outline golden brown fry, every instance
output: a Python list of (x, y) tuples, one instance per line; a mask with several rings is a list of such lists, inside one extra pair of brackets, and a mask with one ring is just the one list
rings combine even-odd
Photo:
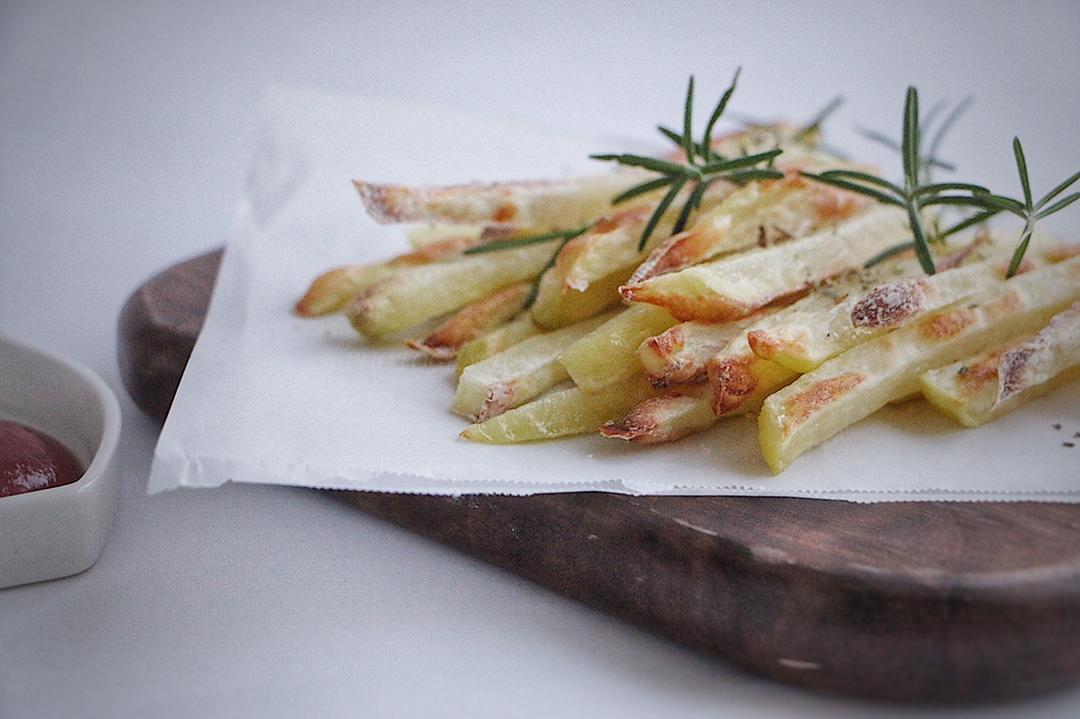
[(798, 456), (895, 399), (919, 389), (919, 376), (928, 370), (984, 350), (1043, 322), (1074, 301), (1080, 293), (1080, 258), (1020, 274), (967, 300), (930, 314), (892, 332), (863, 343), (834, 358), (768, 398), (759, 417), (760, 440), (765, 459), (774, 472), (780, 472)]
[(709, 391), (706, 385), (689, 385), (675, 390), (667, 390), (638, 404), (622, 418), (605, 423), (599, 430), (603, 436), (625, 440), (637, 444), (649, 445), (670, 442), (712, 426), (718, 419), (712, 412)]
[(663, 306), (679, 319), (719, 322), (742, 318), (777, 300), (795, 295), (826, 279), (859, 267), (871, 256), (903, 241), (909, 232), (903, 213), (893, 207), (883, 206), (867, 211), (836, 226), (784, 244), (745, 252), (622, 287), (620, 291), (625, 299)]
[(1080, 368), (1080, 301), (1052, 318), (1047, 326), (1034, 335), (1014, 339), (989, 351), (925, 373), (919, 378), (922, 392), (930, 402), (965, 426), (975, 427), (1009, 412), (1029, 400), (1041, 396), (1058, 384), (1074, 379)]
[(457, 355), (456, 374), (458, 378), (467, 367), (490, 357), (512, 346), (541, 332), (528, 314), (524, 313), (512, 321), (488, 332), (467, 343), (461, 347)]
[(549, 260), (551, 249), (539, 244), (487, 254), (469, 255), (449, 261), (399, 268), (390, 276), (375, 283), (361, 291), (346, 307), (346, 315), (356, 330), (370, 339), (383, 339), (423, 322), (456, 310), (489, 294), (496, 289), (537, 277)]
[(508, 322), (524, 309), (524, 304), (531, 287), (530, 283), (521, 283), (498, 291), (460, 310), (421, 340), (406, 340), (407, 346), (425, 353), (436, 360), (447, 361), (455, 358), (462, 346), (483, 334)]
[(638, 357), (647, 377), (654, 386), (660, 388), (678, 384), (702, 382), (707, 378), (707, 363), (751, 323), (757, 320), (760, 314), (744, 320), (725, 323), (686, 322), (678, 324), (663, 332), (644, 341), (638, 348)]
[(296, 304), (295, 311), (300, 316), (313, 317), (339, 312), (356, 294), (380, 280), (388, 278), (395, 268), (415, 266), (459, 256), (465, 250), (489, 239), (481, 233), (460, 233), (456, 235), (447, 234), (410, 252), (398, 256), (385, 263), (368, 265), (358, 264), (339, 267), (323, 273), (314, 280), (305, 294)]
[(636, 376), (612, 386), (611, 391), (595, 394), (589, 394), (576, 387), (553, 391), (533, 401), (469, 427), (460, 434), (462, 438), (478, 442), (502, 444), (542, 440), (594, 432), (604, 422), (620, 416), (654, 392), (643, 377)]
[(561, 281), (555, 268), (551, 268), (541, 277), (537, 298), (530, 310), (534, 322), (542, 328), (547, 330), (560, 328), (580, 321), (621, 305), (622, 300), (618, 293), (618, 287), (623, 283), (630, 272), (629, 268), (620, 270), (593, 284), (584, 292), (564, 291)]
[(591, 393), (606, 391), (610, 385), (640, 373), (641, 367), (637, 354), (637, 346), (645, 339), (670, 326), (674, 321), (666, 311), (649, 305), (637, 305), (625, 309), (610, 320), (569, 347), (559, 359), (572, 380), (585, 391)]
[(638, 284), (651, 277), (687, 268), (725, 253), (756, 247), (766, 247), (802, 237), (848, 218), (870, 206), (867, 198), (820, 183), (811, 182), (794, 171), (778, 181), (754, 182), (736, 191), (710, 210), (702, 210), (693, 224), (685, 231), (669, 238), (656, 248), (635, 271), (627, 284)]
[(611, 199), (641, 180), (641, 174), (632, 172), (616, 172), (611, 174), (561, 180), (533, 181), (421, 187), (353, 181), (369, 214), (379, 223), (428, 222), (451, 224), (512, 224), (543, 229), (571, 229), (595, 218), (609, 209)]
[(329, 270), (315, 278), (303, 296), (297, 302), (294, 308), (296, 314), (303, 317), (314, 317), (339, 312), (357, 293), (381, 279), (388, 277), (394, 271), (387, 265), (353, 265), (340, 267)]

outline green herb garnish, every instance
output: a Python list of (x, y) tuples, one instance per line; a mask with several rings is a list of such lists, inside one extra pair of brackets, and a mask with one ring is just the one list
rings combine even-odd
[[(1080, 193), (1075, 193), (1055, 202), (1051, 202), (1080, 179), (1080, 171), (1064, 181), (1035, 203), (1032, 198), (1026, 163), (1020, 140), (1014, 137), (1013, 148), (1024, 196), (1023, 201), (994, 193), (979, 184), (963, 182), (930, 183), (931, 166), (949, 167), (935, 157), (943, 135), (971, 102), (965, 99), (946, 118), (929, 145), (927, 155), (922, 155), (917, 90), (909, 86), (905, 100), (902, 138), (899, 148), (902, 157), (903, 185), (898, 185), (868, 173), (842, 169), (803, 174), (811, 179), (865, 195), (881, 202), (903, 208), (906, 212), (913, 237), (912, 241), (889, 249), (869, 261), (868, 266), (913, 247), (924, 271), (932, 276), (936, 271), (930, 248), (931, 242), (942, 242), (950, 235), (987, 220), (1001, 212), (1010, 212), (1025, 221), (1007, 276), (1012, 277), (1019, 268), (1030, 241), (1035, 223), (1080, 199)], [(933, 206), (951, 207), (974, 213), (945, 229), (933, 228), (929, 232), (924, 223), (922, 209)]]
[(638, 251), (642, 251), (664, 215), (684, 188), (690, 188), (672, 230), (672, 234), (677, 234), (685, 228), (693, 211), (699, 207), (710, 184), (722, 179), (740, 186), (754, 180), (781, 179), (784, 174), (772, 168), (773, 160), (783, 152), (779, 148), (732, 158), (725, 157), (716, 152), (712, 146), (713, 130), (735, 91), (739, 74), (738, 70), (731, 84), (721, 97), (709, 118), (701, 142), (694, 141), (692, 133), (694, 93), (694, 77), (690, 77), (684, 103), (682, 133), (660, 125), (658, 131), (682, 150), (686, 157), (683, 163), (632, 154), (591, 154), (592, 159), (615, 162), (628, 167), (636, 167), (658, 173), (660, 176), (635, 186), (613, 199), (612, 204), (616, 205), (650, 192), (668, 188), (649, 219), (638, 244)]
[(462, 254), (469, 255), (514, 249), (549, 242), (555, 242), (559, 243), (548, 262), (540, 272), (533, 284), (525, 300), (524, 309), (529, 309), (536, 301), (539, 291), (540, 282), (545, 273), (554, 265), (559, 254), (569, 241), (586, 233), (594, 226), (596, 222), (591, 222), (579, 227), (567, 230), (554, 231), (542, 234), (517, 237), (481, 244), (464, 250)]

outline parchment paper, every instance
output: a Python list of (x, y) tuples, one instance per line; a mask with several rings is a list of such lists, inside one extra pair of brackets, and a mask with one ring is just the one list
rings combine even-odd
[(759, 456), (754, 419), (725, 420), (712, 430), (667, 446), (643, 448), (596, 436), (517, 446), (486, 446), (457, 439), (465, 422), (448, 411), (453, 392), (453, 367), (429, 363), (396, 343), (375, 347), (362, 342), (341, 316), (308, 321), (291, 315), (291, 307), (313, 277), (334, 264), (385, 259), (406, 247), (405, 228), (377, 225), (365, 215), (350, 179), (420, 183), (551, 177), (604, 170), (586, 159), (589, 152), (625, 149), (613, 138), (566, 137), (542, 128), (503, 126), (459, 112), (407, 103), (279, 89), (269, 93), (260, 142), (205, 324), (156, 449), (149, 485), (151, 492), (186, 486), (216, 486), (228, 481), (439, 494), (486, 493), (522, 494), (587, 490), (629, 493), (798, 496), (863, 501), (922, 500), (1005, 500), (1080, 501), (1080, 447), (1064, 447), (1080, 429), (1080, 383), (1074, 383), (981, 429), (963, 430), (918, 401), (887, 408), (806, 454), (779, 477), (773, 477)]

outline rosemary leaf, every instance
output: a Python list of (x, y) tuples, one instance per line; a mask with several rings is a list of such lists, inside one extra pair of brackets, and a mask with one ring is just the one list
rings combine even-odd
[(882, 203), (901, 207), (904, 206), (904, 202), (888, 194), (867, 186), (836, 177), (828, 177), (823, 174), (819, 174), (800, 172), (802, 176), (843, 189), (862, 194), (873, 198)]
[(542, 234), (496, 241), (475, 246), (464, 250), (462, 255), (472, 255), (518, 248), (563, 239), (567, 236), (565, 231), (557, 231)]
[(681, 190), (687, 181), (686, 176), (680, 176), (673, 184), (659, 204), (650, 218), (644, 230), (638, 245), (638, 251), (641, 252), (644, 248), (650, 236), (677, 195)]
[(985, 210), (960, 221), (944, 230), (940, 232), (938, 236), (942, 239), (944, 239), (975, 225), (982, 224), (998, 214), (1000, 210)]
[(837, 110), (844, 103), (844, 97), (841, 95), (833, 98), (814, 116), (810, 122), (794, 134), (793, 139), (799, 142), (804, 142), (814, 134), (819, 132), (825, 120)]
[(703, 165), (700, 169), (702, 173), (709, 174), (720, 173), (752, 166), (763, 162), (767, 162), (774, 159), (784, 152), (778, 148), (772, 150), (731, 159), (722, 160)]
[(1080, 172), (1077, 172), (1050, 191), (1035, 205), (1035, 209), (1037, 210), (1066, 190), (1080, 179)]
[(905, 193), (903, 189), (896, 185), (880, 177), (868, 173), (852, 170), (841, 169), (822, 171), (819, 176), (823, 178), (836, 178), (859, 181), (879, 186), (893, 192), (899, 197), (903, 197)]
[(732, 172), (724, 176), (724, 178), (738, 185), (743, 185), (751, 181), (772, 180), (783, 179), (784, 173), (777, 170), (763, 169), (751, 169)]
[(909, 85), (905, 101), (902, 144), (902, 156), (906, 187), (910, 191), (918, 185), (920, 164), (919, 151), (919, 132), (918, 99), (917, 89)]
[(646, 181), (627, 190), (613, 198), (611, 202), (612, 205), (617, 205), (626, 201), (659, 189), (668, 185), (675, 180), (675, 176), (665, 176), (652, 180)]
[(1080, 193), (1074, 193), (1036, 213), (1033, 218), (1036, 220), (1042, 219), (1058, 211), (1071, 204), (1080, 198)]
[(712, 180), (702, 181), (697, 183), (683, 207), (672, 230), (672, 234), (678, 234), (684, 230), (688, 222), (690, 214), (700, 206), (704, 195), (710, 184), (716, 180)]
[(602, 155), (590, 155), (591, 159), (606, 161), (613, 161), (623, 165), (642, 168), (667, 174), (687, 174), (688, 167), (671, 161), (633, 154), (606, 154)]
[(894, 246), (883, 251), (867, 260), (863, 265), (864, 269), (868, 269), (886, 260), (903, 253), (912, 250), (915, 246), (915, 242), (906, 242)]
[(962, 182), (948, 182), (944, 183), (940, 183), (924, 184), (915, 189), (915, 196), (922, 196), (928, 194), (934, 194), (945, 191), (968, 191), (974, 193), (982, 193), (989, 194), (990, 190), (984, 186)]
[(1025, 226), (1021, 234), (1021, 239), (1012, 256), (1006, 277), (1011, 278), (1018, 272), (1024, 256), (1026, 252), (1032, 236), (1033, 230), (1032, 224), (1029, 221)]
[(1029, 212), (1033, 209), (1033, 201), (1025, 156), (1018, 136), (1013, 138), (1013, 149), (1017, 166), (1018, 173), (1021, 181), (1026, 207)]
[[(969, 95), (962, 100), (949, 112), (942, 124), (935, 133), (928, 148), (927, 157), (932, 161), (936, 159), (939, 148), (948, 132), (956, 122), (967, 110), (974, 102), (974, 98)], [(931, 122), (931, 117), (929, 113), (924, 123), (928, 127)]]
[(908, 204), (907, 208), (909, 224), (913, 234), (916, 255), (926, 275), (934, 275), (937, 271), (930, 251), (927, 237), (918, 206), (914, 204)]
[(689, 79), (685, 100), (683, 119), (683, 148), (689, 163), (694, 163), (695, 151), (692, 135), (692, 116), (694, 93), (694, 78), (692, 74)]
[(734, 76), (731, 83), (720, 98), (709, 119), (705, 129), (702, 144), (703, 150), (701, 154), (705, 158), (706, 162), (712, 161), (715, 156), (712, 147), (712, 134), (715, 125), (724, 112), (736, 88), (741, 71), (741, 67), (736, 69)]

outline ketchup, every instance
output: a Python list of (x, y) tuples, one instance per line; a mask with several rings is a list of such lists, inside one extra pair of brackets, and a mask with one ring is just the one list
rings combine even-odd
[(0, 420), (0, 498), (4, 497), (73, 483), (81, 477), (84, 471), (79, 461), (69, 449), (53, 437), (29, 427), (13, 422)]

